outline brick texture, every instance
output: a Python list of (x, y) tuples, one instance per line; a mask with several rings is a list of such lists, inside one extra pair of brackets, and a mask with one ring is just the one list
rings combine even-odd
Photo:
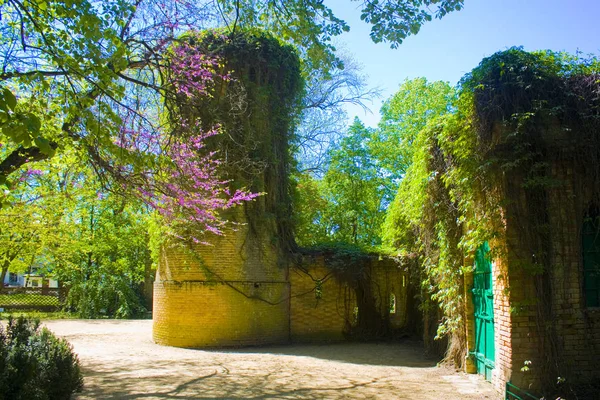
[[(200, 347), (258, 345), (271, 343), (339, 341), (344, 339), (355, 320), (356, 299), (354, 288), (336, 279), (327, 267), (323, 256), (312, 257), (308, 263), (302, 262), (303, 267), (292, 267), (289, 272), (276, 266), (274, 252), (267, 247), (264, 252), (253, 252), (250, 257), (245, 249), (244, 230), (238, 230), (218, 239), (215, 245), (195, 248), (193, 253), (176, 247), (163, 251), (154, 289), (154, 314), (153, 337), (160, 344), (183, 347)], [(377, 306), (392, 328), (402, 328), (406, 320), (408, 276), (392, 260), (374, 260), (367, 267)], [(390, 300), (393, 293), (396, 301), (395, 312), (390, 314)], [(320, 281), (320, 298), (316, 293)]]
[[(502, 185), (505, 191), (520, 196), (506, 200), (502, 210), (505, 220), (503, 239), (495, 242), (491, 247), (502, 247), (504, 256), (493, 263), (494, 284), (495, 354), (495, 369), (492, 375), (492, 383), (499, 391), (504, 392), (505, 383), (509, 381), (520, 387), (534, 392), (540, 390), (544, 378), (555, 379), (559, 377), (541, 377), (544, 363), (553, 363), (557, 368), (558, 374), (572, 383), (600, 380), (600, 309), (586, 308), (583, 290), (583, 264), (581, 230), (585, 214), (598, 190), (593, 175), (576, 166), (573, 157), (575, 150), (567, 147), (548, 151), (548, 179), (556, 184), (547, 187), (544, 203), (528, 204), (522, 184), (524, 179), (517, 171), (507, 175)], [(545, 248), (549, 249), (545, 264), (548, 275), (547, 299), (539, 298), (536, 277), (525, 270), (523, 262), (532, 260), (531, 242), (524, 227), (526, 218), (531, 218), (532, 210), (541, 208), (547, 217), (548, 233)], [(469, 296), (473, 277), (467, 276), (465, 288), (467, 299), (467, 333), (468, 346), (471, 351), (474, 345), (472, 301)], [(538, 305), (542, 301), (549, 312), (549, 318), (545, 321), (541, 318)], [(528, 371), (521, 371), (525, 361), (531, 361)], [(554, 340), (549, 336), (540, 333), (554, 331)]]
[[(326, 262), (323, 257), (316, 257), (314, 261), (304, 268), (293, 268), (290, 273), (291, 294), (290, 305), (290, 315), (291, 337), (293, 341), (329, 341), (342, 340), (355, 322), (356, 295), (354, 290), (346, 283), (338, 281), (326, 266)], [(406, 320), (407, 291), (408, 277), (399, 267), (396, 263), (390, 260), (373, 260), (367, 267), (372, 292), (381, 315), (387, 318), (391, 327), (397, 329), (404, 327)], [(393, 293), (396, 303), (395, 313), (390, 314), (390, 300)], [(317, 281), (321, 281), (321, 297), (317, 299), (316, 292)]]

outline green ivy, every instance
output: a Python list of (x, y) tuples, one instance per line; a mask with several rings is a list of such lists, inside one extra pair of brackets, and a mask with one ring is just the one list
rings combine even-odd
[[(468, 260), (481, 243), (503, 237), (505, 230), (501, 210), (508, 198), (514, 203), (520, 202), (514, 191), (525, 191), (529, 203), (545, 202), (546, 190), (559, 184), (549, 177), (546, 155), (553, 150), (552, 137), (548, 137), (549, 126), (558, 125), (563, 129), (558, 134), (579, 145), (581, 160), (572, 160), (586, 170), (585, 163), (592, 165), (587, 170), (599, 183), (600, 139), (600, 65), (597, 59), (547, 51), (528, 53), (519, 48), (512, 48), (487, 58), (460, 82), (459, 95), (450, 114), (432, 119), (418, 134), (414, 142), (413, 156), (396, 196), (387, 213), (383, 236), (385, 245), (401, 255), (419, 259), (423, 292), (443, 312), (437, 335), (450, 337), (450, 346), (446, 356), (460, 365), (466, 352), (463, 292), (465, 272), (471, 270)], [(540, 206), (539, 211), (528, 209), (529, 217), (523, 223), (536, 259), (522, 260), (518, 264), (533, 277), (543, 275), (547, 268), (544, 258), (549, 252), (544, 246), (548, 226)], [(503, 184), (504, 173), (516, 170), (525, 178), (513, 189)], [(504, 249), (500, 246), (493, 249), (493, 257), (501, 256)], [(431, 305), (423, 304), (424, 313)]]

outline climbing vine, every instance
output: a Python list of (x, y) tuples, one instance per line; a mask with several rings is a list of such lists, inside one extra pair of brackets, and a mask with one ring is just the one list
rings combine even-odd
[[(431, 120), (415, 141), (415, 153), (395, 199), (389, 210), (384, 228), (385, 243), (400, 254), (418, 256), (424, 297), (430, 299), (422, 305), (426, 314), (437, 307), (441, 316), (437, 336), (450, 338), (445, 357), (461, 366), (466, 354), (465, 332), (464, 273), (471, 270), (472, 253), (485, 241), (494, 242), (492, 257), (502, 257), (511, 243), (506, 236), (505, 210), (512, 209), (522, 227), (517, 239), (521, 247), (531, 251), (513, 264), (533, 278), (538, 300), (533, 306), (538, 316), (540, 334), (545, 337), (541, 353), (546, 355), (548, 367), (557, 355), (555, 335), (551, 327), (551, 244), (547, 211), (548, 191), (561, 184), (550, 174), (551, 160), (569, 160), (586, 180), (592, 199), (599, 199), (600, 175), (600, 81), (598, 60), (547, 51), (528, 53), (519, 48), (511, 48), (483, 60), (480, 65), (462, 79), (459, 86), (460, 94), (455, 104), (453, 113)], [(542, 372), (550, 377), (557, 376), (558, 370)], [(590, 205), (577, 204), (582, 211)]]
[(200, 32), (190, 32), (182, 38), (193, 48), (222, 61), (221, 79), (217, 78), (213, 89), (208, 96), (190, 99), (186, 97), (173, 108), (200, 124), (206, 130), (217, 124), (223, 133), (208, 147), (217, 152), (223, 160), (223, 171), (233, 190), (245, 186), (252, 192), (264, 194), (256, 202), (246, 204), (245, 220), (251, 231), (257, 234), (260, 227), (275, 225), (275, 236), (280, 250), (293, 248), (293, 239), (291, 235), (289, 174), (293, 164), (288, 144), (294, 137), (294, 126), (297, 118), (303, 86), (299, 60), (294, 49), (266, 32), (258, 30), (241, 31), (228, 37), (218, 30)]

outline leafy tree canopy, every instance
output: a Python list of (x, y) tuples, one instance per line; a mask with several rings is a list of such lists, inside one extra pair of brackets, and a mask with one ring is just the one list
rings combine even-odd
[[(176, 95), (166, 80), (171, 67), (169, 59), (164, 57), (166, 48), (185, 30), (225, 24), (233, 35), (237, 29), (253, 26), (265, 27), (299, 47), (311, 68), (327, 70), (332, 67), (343, 67), (334, 55), (330, 40), (350, 28), (319, 0), (303, 1), (237, 1), (228, 0), (212, 1), (108, 0), (77, 0), (61, 1), (1, 0), (2, 23), (0, 30), (0, 55), (3, 67), (0, 77), (0, 122), (2, 150), (0, 161), (0, 182), (10, 188), (9, 176), (22, 166), (52, 156), (57, 149), (74, 145), (87, 155), (97, 171), (120, 181), (139, 175), (153, 158), (138, 152), (127, 151), (115, 144), (115, 139), (127, 129), (152, 133), (169, 130), (160, 119), (163, 98)], [(433, 15), (440, 17), (461, 6), (461, 1), (409, 1), (363, 2), (363, 18), (374, 26), (376, 41), (385, 39), (397, 44)], [(127, 165), (127, 175), (119, 165)]]
[(373, 25), (372, 26), (370, 36), (375, 43), (384, 42), (389, 42), (392, 48), (397, 48), (407, 37), (418, 33), (421, 27), (425, 22), (430, 21), (434, 18), (441, 18), (453, 11), (461, 10), (464, 4), (464, 0), (411, 0), (407, 1), (389, 0), (376, 0), (370, 1), (362, 1), (361, 19)]
[(300, 216), (297, 232), (300, 245), (313, 245), (325, 242), (343, 242), (368, 247), (378, 245), (380, 241), (379, 236), (380, 226), (383, 220), (385, 206), (391, 199), (392, 193), (387, 190), (384, 178), (369, 150), (369, 144), (373, 131), (356, 118), (339, 144), (333, 147), (329, 153), (329, 166), (322, 179), (317, 179), (304, 175), (299, 182), (300, 198), (297, 212)]
[[(411, 163), (413, 154), (415, 148), (414, 143), (420, 131), (432, 120), (451, 111), (451, 105), (455, 95), (455, 89), (443, 81), (429, 82), (424, 78), (417, 78), (412, 80), (406, 80), (395, 94), (385, 102), (381, 109), (381, 120), (375, 133), (371, 146), (372, 152), (379, 161), (380, 166), (386, 170), (392, 181), (398, 182), (406, 172), (408, 167)], [(396, 183), (392, 186), (395, 190)]]

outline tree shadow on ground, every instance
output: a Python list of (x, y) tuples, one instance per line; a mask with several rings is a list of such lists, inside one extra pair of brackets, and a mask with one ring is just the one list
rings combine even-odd
[[(391, 343), (387, 342), (375, 343), (359, 343), (349, 342), (322, 344), (299, 344), (252, 347), (220, 349), (214, 351), (232, 354), (268, 354), (309, 357), (354, 364), (380, 366), (409, 367), (414, 368), (429, 368), (437, 366), (437, 359), (426, 355), (422, 343), (415, 340), (404, 340), (400, 343)], [(214, 350), (203, 350), (211, 352)]]
[(232, 372), (225, 366), (218, 364), (199, 366), (195, 363), (188, 361), (178, 365), (178, 370), (187, 367), (185, 375), (173, 375), (173, 361), (163, 361), (144, 364), (128, 365), (122, 362), (120, 367), (109, 366), (105, 364), (86, 363), (83, 372), (86, 377), (84, 391), (78, 397), (88, 399), (234, 399), (284, 399), (329, 398), (336, 399), (355, 398), (356, 393), (349, 393), (355, 389), (366, 387), (378, 381), (378, 379), (345, 379), (341, 383), (339, 379), (329, 382), (308, 375), (305, 379), (278, 371), (262, 371), (258, 364), (255, 368)]

